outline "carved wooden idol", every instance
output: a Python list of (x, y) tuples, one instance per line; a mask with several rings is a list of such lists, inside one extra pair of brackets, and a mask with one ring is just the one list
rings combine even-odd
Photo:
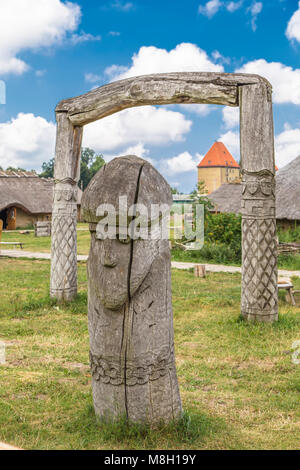
[[(128, 209), (135, 204), (142, 204), (150, 211), (151, 204), (163, 204), (168, 208), (173, 204), (170, 188), (164, 179), (149, 163), (135, 156), (127, 156), (114, 159), (102, 168), (94, 177), (83, 195), (82, 204), (83, 218), (90, 223), (91, 245), (88, 263), (89, 300), (88, 309), (93, 396), (96, 416), (107, 418), (116, 418), (125, 414), (129, 420), (137, 422), (147, 421), (151, 423), (176, 419), (181, 416), (181, 403), (175, 365), (170, 267), (170, 254), (168, 240), (153, 237), (146, 239), (124, 236), (124, 229), (134, 226), (136, 214), (132, 213), (126, 218), (120, 216), (119, 198), (126, 197)], [(98, 233), (99, 221), (103, 220), (98, 209), (100, 204), (109, 204), (116, 208), (117, 239), (104, 238)]]

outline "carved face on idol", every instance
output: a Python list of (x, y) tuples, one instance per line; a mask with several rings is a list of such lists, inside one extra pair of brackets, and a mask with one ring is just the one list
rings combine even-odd
[(92, 284), (97, 297), (104, 307), (114, 310), (119, 309), (133, 296), (142, 283), (150, 269), (155, 256), (155, 252), (154, 248), (155, 242), (144, 240), (131, 240), (129, 237), (124, 240), (120, 238), (112, 239), (104, 239), (97, 238), (97, 232), (91, 232), (91, 247), (89, 256), (89, 260), (98, 259), (97, 263), (89, 262), (88, 267), (89, 279)]
[(250, 172), (243, 170), (243, 187), (242, 191), (244, 195), (247, 191), (251, 196), (271, 196), (271, 195), (275, 196), (274, 176), (271, 172), (267, 170), (263, 170), (259, 172)]
[[(134, 295), (151, 269), (151, 265), (158, 255), (162, 253), (162, 247), (166, 245), (159, 240), (123, 238), (117, 234), (124, 232), (118, 227), (120, 218), (120, 198), (126, 197), (128, 210), (136, 204), (144, 205), (150, 215), (152, 204), (163, 204), (169, 209), (173, 203), (169, 185), (151, 164), (135, 156), (117, 157), (101, 168), (91, 181), (84, 193), (82, 199), (82, 219), (90, 223), (91, 243), (88, 265), (89, 286), (93, 296), (97, 297), (102, 305), (107, 309), (118, 310), (127, 302), (131, 301)], [(107, 238), (100, 234), (99, 223), (105, 215), (98, 208), (106, 205), (113, 208), (117, 217), (113, 225), (117, 233)], [(126, 233), (128, 233), (128, 226), (132, 220), (127, 213), (125, 223)]]

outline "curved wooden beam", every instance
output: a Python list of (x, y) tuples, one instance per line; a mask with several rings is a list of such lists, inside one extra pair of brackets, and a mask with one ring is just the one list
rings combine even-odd
[(263, 83), (271, 89), (270, 83), (265, 79), (257, 75), (202, 72), (180, 72), (174, 73), (147, 75), (135, 77), (110, 83), (77, 97), (61, 101), (56, 108), (57, 113), (65, 112), (74, 126), (82, 126), (120, 111), (127, 108), (148, 105), (180, 104), (189, 103), (215, 104), (233, 106), (239, 106), (239, 86)]

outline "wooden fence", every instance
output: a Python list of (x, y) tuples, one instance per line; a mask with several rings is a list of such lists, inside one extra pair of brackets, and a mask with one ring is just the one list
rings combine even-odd
[(278, 246), (278, 254), (283, 254), (281, 253), (287, 254), (291, 254), (300, 253), (300, 244), (294, 243), (279, 243)]

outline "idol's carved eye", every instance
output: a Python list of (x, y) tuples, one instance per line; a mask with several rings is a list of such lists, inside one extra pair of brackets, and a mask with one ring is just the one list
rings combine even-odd
[(128, 234), (126, 238), (125, 238), (123, 234), (121, 238), (120, 234), (117, 234), (117, 239), (120, 243), (125, 244), (129, 244), (129, 243), (131, 239), (129, 236)]

